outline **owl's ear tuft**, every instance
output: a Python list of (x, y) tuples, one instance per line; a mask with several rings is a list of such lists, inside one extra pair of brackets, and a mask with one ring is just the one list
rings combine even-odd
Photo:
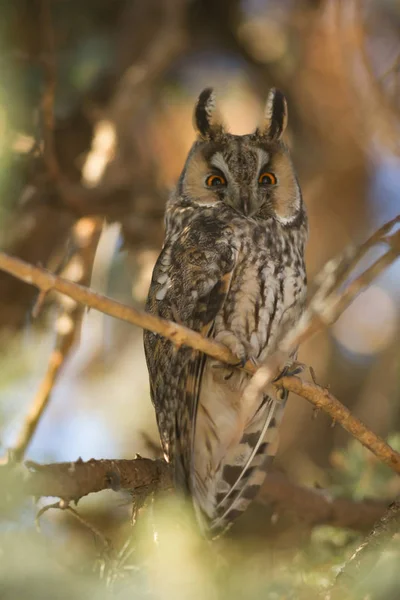
[(264, 116), (264, 122), (262, 126), (258, 131), (260, 135), (265, 136), (272, 140), (279, 140), (282, 136), (286, 128), (288, 117), (287, 102), (283, 93), (275, 88), (272, 88), (269, 93), (266, 104)]
[(209, 139), (219, 134), (223, 133), (224, 129), (217, 109), (215, 93), (212, 88), (206, 88), (200, 94), (194, 109), (194, 127), (201, 138), (205, 139)]

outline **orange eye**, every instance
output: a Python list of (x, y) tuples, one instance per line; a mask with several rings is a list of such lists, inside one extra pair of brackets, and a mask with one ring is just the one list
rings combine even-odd
[(258, 182), (262, 185), (274, 185), (278, 182), (276, 176), (272, 173), (268, 172), (264, 172), (259, 176)]
[(222, 187), (226, 185), (226, 181), (225, 178), (219, 175), (211, 175), (207, 177), (206, 181), (206, 185), (209, 187)]

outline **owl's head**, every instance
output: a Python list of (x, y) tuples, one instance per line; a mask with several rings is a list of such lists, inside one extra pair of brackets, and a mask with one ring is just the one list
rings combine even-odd
[(282, 139), (287, 123), (287, 104), (284, 95), (276, 89), (270, 91), (266, 104), (263, 121), (254, 133), (241, 136), (231, 134), (225, 129), (216, 106), (215, 97), (212, 89), (205, 89), (199, 96), (194, 112), (194, 123), (198, 136), (190, 152), (180, 179), (178, 193), (200, 205), (210, 206), (217, 202), (226, 203), (244, 215), (264, 219), (273, 218), (285, 225), (295, 221), (303, 209), (301, 193), (288, 150)]

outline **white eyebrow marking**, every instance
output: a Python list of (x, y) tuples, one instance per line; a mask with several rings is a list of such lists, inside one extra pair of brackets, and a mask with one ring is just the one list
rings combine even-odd
[(266, 151), (261, 148), (256, 148), (256, 152), (258, 157), (258, 163), (257, 167), (258, 171), (259, 172), (264, 165), (269, 162), (270, 157), (269, 155)]
[(220, 152), (216, 152), (213, 156), (211, 160), (211, 165), (223, 172), (227, 179), (230, 175), (230, 173), (229, 168), (225, 160)]

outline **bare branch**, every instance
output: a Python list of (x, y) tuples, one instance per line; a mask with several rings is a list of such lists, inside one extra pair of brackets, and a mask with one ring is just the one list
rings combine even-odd
[[(18, 436), (16, 444), (11, 452), (15, 460), (22, 460), (26, 450), (35, 432), (39, 422), (49, 402), (53, 388), (71, 349), (74, 345), (80, 334), (82, 320), (85, 308), (81, 303), (68, 301), (66, 296), (60, 296), (60, 311), (55, 324), (56, 332), (55, 346), (49, 360), (47, 371), (38, 390)], [(83, 218), (76, 223), (72, 231), (71, 243), (73, 248), (63, 272), (69, 276), (70, 280), (84, 284), (90, 284), (94, 258), (102, 227), (102, 220), (97, 218)], [(42, 292), (38, 299), (42, 299), (46, 292)]]
[(166, 490), (172, 487), (168, 466), (163, 460), (153, 460), (141, 457), (131, 460), (98, 460), (92, 459), (86, 462), (79, 460), (75, 462), (40, 465), (31, 461), (25, 463), (31, 473), (24, 486), (26, 493), (36, 497), (47, 496), (59, 497), (66, 501), (77, 501), (88, 494), (106, 489), (119, 490), (128, 490), (135, 494), (149, 493), (160, 490)]
[[(282, 362), (295, 355), (300, 344), (322, 329), (333, 324), (360, 292), (367, 288), (373, 280), (397, 259), (400, 253), (400, 230), (390, 235), (386, 235), (400, 220), (400, 216), (397, 217), (384, 225), (365, 242), (353, 255), (349, 263), (347, 251), (343, 254), (329, 262), (323, 270), (324, 277), (319, 276), (321, 283), (311, 300), (308, 307), (296, 326), (290, 330), (279, 346), (279, 353), (268, 357), (265, 363), (261, 365), (253, 376), (245, 391), (249, 403), (268, 389), (268, 387), (278, 377), (277, 366), (282, 370)], [(359, 260), (365, 256), (366, 252), (376, 244), (383, 241), (390, 247), (387, 251), (340, 292), (339, 289)], [(334, 418), (346, 428), (341, 419), (344, 415), (335, 410)], [(325, 410), (329, 412), (327, 403)], [(307, 397), (310, 402), (314, 401)]]
[[(237, 364), (237, 358), (225, 347), (183, 326), (125, 305), (93, 292), (87, 288), (50, 273), (46, 270), (29, 264), (0, 252), (0, 268), (28, 283), (32, 284), (45, 292), (55, 290), (104, 313), (165, 336), (178, 346), (184, 344), (204, 353), (224, 363), (233, 365)], [(330, 295), (317, 311), (318, 306), (314, 304), (308, 309), (298, 325), (283, 341), (284, 348), (293, 351), (300, 343), (322, 328), (335, 321), (348, 304), (381, 272), (396, 259), (400, 252), (400, 230), (385, 239), (390, 246), (389, 250), (358, 277), (340, 294), (334, 287), (330, 287)], [(400, 455), (358, 420), (354, 418), (342, 404), (325, 390), (316, 384), (304, 383), (294, 377), (286, 377), (272, 383), (278, 387), (283, 387), (302, 396), (317, 407), (321, 408), (375, 454), (383, 462), (392, 468), (396, 473), (400, 473)], [(249, 360), (243, 369), (255, 375), (249, 385), (249, 393), (261, 391), (272, 382), (272, 370), (269, 362), (257, 369)]]
[(92, 291), (86, 287), (74, 283), (51, 273), (43, 268), (33, 266), (26, 262), (0, 252), (0, 268), (27, 283), (34, 285), (40, 289), (48, 292), (52, 290), (62, 293), (78, 302), (104, 313), (119, 319), (160, 334), (169, 339), (178, 346), (185, 344), (203, 352), (222, 362), (230, 364), (236, 364), (238, 359), (224, 346), (205, 338), (198, 333), (180, 325), (128, 306)]
[(397, 215), (394, 219), (384, 224), (377, 230), (362, 244), (354, 251), (350, 261), (345, 266), (342, 272), (338, 272), (335, 278), (334, 285), (335, 289), (339, 289), (341, 285), (343, 285), (355, 267), (372, 247), (380, 243), (387, 243), (387, 237), (389, 233), (396, 225), (400, 223), (400, 215)]
[[(394, 262), (400, 254), (400, 229), (390, 236), (385, 235), (384, 242), (389, 245), (389, 249), (345, 288), (341, 293), (338, 289), (342, 283), (344, 277), (340, 271), (339, 277), (334, 277), (333, 284), (328, 286), (327, 293), (316, 293), (296, 328), (289, 332), (282, 344), (283, 350), (291, 352), (304, 341), (322, 329), (333, 324), (356, 297), (370, 285), (372, 281)], [(356, 253), (356, 259), (351, 262), (351, 269), (360, 260), (373, 245), (383, 240), (383, 234), (400, 221), (400, 215), (379, 229)], [(345, 278), (348, 277), (350, 269), (346, 268)], [(334, 260), (340, 262), (342, 257)]]
[(393, 469), (396, 473), (400, 474), (400, 454), (393, 449), (381, 438), (375, 434), (369, 429), (358, 419), (326, 389), (314, 383), (303, 381), (297, 377), (283, 377), (275, 382), (276, 386), (280, 387), (297, 394), (315, 405), (316, 408), (322, 409), (331, 416), (334, 421), (340, 423), (342, 427), (357, 439), (386, 465)]
[[(140, 457), (132, 460), (92, 460), (85, 462), (78, 460), (77, 462), (40, 465), (29, 461), (25, 463), (29, 471), (28, 476), (20, 470), (14, 470), (23, 480), (23, 489), (25, 493), (36, 497), (45, 496), (60, 497), (66, 506), (71, 501), (77, 501), (85, 495), (105, 489), (122, 490), (130, 491), (136, 499), (157, 491), (166, 491), (172, 488), (172, 482), (168, 465), (162, 460), (152, 460)], [(271, 507), (279, 514), (290, 512), (298, 515), (299, 519), (311, 526), (324, 523), (342, 527), (346, 527), (361, 531), (367, 531), (385, 512), (388, 503), (373, 501), (356, 502), (343, 498), (333, 498), (326, 491), (307, 488), (293, 483), (280, 473), (272, 472), (267, 475), (267, 480), (258, 497), (258, 501)], [(0, 467), (0, 482), (2, 469), (13, 469), (12, 465)]]

